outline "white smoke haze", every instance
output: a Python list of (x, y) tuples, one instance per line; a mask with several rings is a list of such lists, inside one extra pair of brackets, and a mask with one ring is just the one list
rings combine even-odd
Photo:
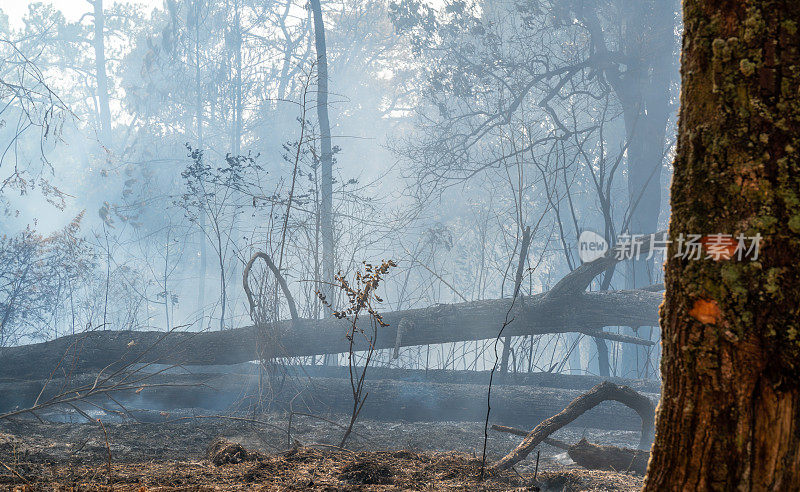
[[(253, 324), (242, 282), (243, 268), (254, 252), (268, 253), (284, 276), (303, 319), (332, 317), (316, 291), (330, 292), (334, 307), (346, 305), (346, 295), (328, 287), (337, 271), (351, 278), (362, 265), (391, 259), (397, 263), (379, 286), (380, 312), (512, 297), (525, 227), (532, 230), (518, 285), (523, 297), (544, 293), (581, 264), (577, 237), (586, 230), (612, 245), (621, 232), (648, 234), (664, 230), (669, 212), (666, 198), (679, 86), (677, 63), (681, 26), (677, 2), (647, 3), (622, 16), (623, 1), (600, 2), (591, 15), (564, 7), (561, 2), (441, 2), (346, 0), (322, 5), (326, 42), (327, 104), (320, 94), (320, 61), (312, 8), (303, 1), (177, 0), (134, 2), (55, 1), (5, 3), (0, 9), (0, 95), (4, 107), (0, 129), (4, 255), (18, 260), (3, 273), (9, 280), (45, 260), (59, 278), (36, 298), (14, 297), (13, 292), (49, 275), (46, 270), (29, 269), (19, 285), (10, 280), (0, 293), (0, 307), (8, 313), (1, 327), (3, 346), (47, 340), (88, 330), (228, 330)], [(658, 328), (604, 325), (605, 332), (643, 338), (653, 346), (594, 339), (582, 330), (504, 337), (506, 370), (658, 378)], [(372, 363), (391, 367), (490, 370), (495, 363), (493, 335), (482, 339), (425, 345), (378, 350)], [(588, 290), (639, 288), (661, 283), (661, 258), (623, 263), (595, 277)], [(259, 291), (276, 319), (289, 319), (286, 297), (266, 288)], [(275, 279), (265, 266), (256, 262), (251, 281), (270, 285)], [(331, 187), (331, 213), (326, 215), (326, 185)], [(325, 183), (326, 159), (330, 159), (332, 181)], [(321, 104), (329, 113), (329, 129), (321, 118)], [(25, 100), (14, 90), (33, 88)], [(324, 154), (328, 132), (332, 156)], [(76, 251), (56, 250), (66, 243)], [(301, 362), (322, 363), (319, 356)]]

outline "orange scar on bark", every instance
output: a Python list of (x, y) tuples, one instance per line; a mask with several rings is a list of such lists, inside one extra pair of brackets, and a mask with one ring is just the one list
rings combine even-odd
[(721, 316), (721, 311), (715, 300), (699, 299), (694, 304), (692, 308), (689, 312), (689, 315), (701, 322), (705, 324), (715, 324)]

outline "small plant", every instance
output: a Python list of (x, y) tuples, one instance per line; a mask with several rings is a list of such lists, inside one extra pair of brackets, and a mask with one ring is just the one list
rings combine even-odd
[[(320, 291), (316, 292), (323, 304), (332, 309), (335, 317), (339, 319), (347, 319), (350, 323), (346, 337), (349, 342), (348, 357), (348, 364), (353, 400), (353, 405), (349, 423), (339, 447), (343, 448), (351, 432), (366, 399), (369, 394), (364, 392), (364, 383), (369, 364), (375, 351), (375, 342), (379, 328), (388, 326), (383, 320), (375, 307), (384, 301), (376, 293), (377, 288), (390, 269), (397, 266), (393, 260), (384, 260), (377, 267), (370, 263), (363, 262), (363, 271), (357, 271), (353, 283), (349, 282), (341, 272), (335, 276), (334, 285), (344, 293), (349, 301), (347, 307), (341, 310), (336, 310)], [(360, 371), (355, 370), (355, 339), (359, 336), (363, 336), (367, 346)], [(366, 313), (368, 317), (368, 322), (359, 324), (358, 320)], [(368, 327), (365, 331), (365, 323)]]

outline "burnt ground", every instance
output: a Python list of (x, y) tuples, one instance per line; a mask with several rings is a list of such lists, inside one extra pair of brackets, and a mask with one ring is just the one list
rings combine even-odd
[[(306, 416), (293, 415), (291, 436), (287, 435), (288, 416), (276, 414), (230, 418), (188, 417), (172, 414), (159, 423), (103, 423), (105, 430), (97, 423), (22, 421), (0, 422), (0, 489), (11, 490), (245, 490), (252, 489), (275, 490), (499, 490), (530, 489), (536, 466), (535, 452), (512, 471), (482, 482), (478, 481), (483, 443), (483, 423), (455, 422), (410, 423), (360, 420), (345, 451), (336, 450), (345, 418), (327, 416), (328, 421)], [(536, 482), (546, 490), (633, 490), (641, 488), (642, 477), (610, 471), (587, 471), (573, 464), (562, 450), (542, 444)], [(553, 437), (571, 444), (584, 436), (594, 443), (633, 447), (639, 441), (637, 432), (602, 431), (572, 427), (557, 432)], [(489, 430), (487, 459), (496, 459), (517, 445), (522, 438)], [(210, 445), (220, 439), (241, 445), (242, 452), (213, 463), (209, 453)]]

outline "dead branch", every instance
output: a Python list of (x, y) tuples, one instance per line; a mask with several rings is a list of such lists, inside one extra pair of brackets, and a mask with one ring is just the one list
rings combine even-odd
[[(524, 431), (524, 430), (508, 426), (493, 424), (490, 429), (500, 432), (503, 432), (525, 437), (529, 434), (529, 431)], [(542, 439), (544, 443), (561, 449), (566, 450), (570, 449), (570, 445), (567, 444), (562, 441), (554, 439), (547, 437), (549, 438)]]
[(0, 465), (1, 465), (20, 479), (25, 483), (30, 485), (30, 482), (18, 472), (2, 461), (0, 461)]
[(655, 407), (649, 399), (626, 386), (620, 386), (604, 381), (574, 400), (562, 411), (539, 424), (536, 428), (532, 430), (518, 446), (491, 467), (491, 471), (495, 472), (508, 469), (527, 457), (530, 452), (554, 432), (573, 421), (590, 409), (605, 401), (611, 400), (620, 402), (636, 411), (642, 419), (642, 431), (640, 443), (640, 448), (644, 448), (651, 442), (654, 425)]
[[(560, 297), (578, 294), (584, 292), (596, 276), (610, 268), (620, 261), (620, 246), (611, 249), (602, 257), (589, 263), (585, 263), (568, 274), (564, 277), (551, 289), (546, 293), (550, 296), (555, 297)], [(667, 235), (667, 231), (662, 231), (649, 236), (644, 236), (642, 242), (637, 249), (637, 253), (642, 254), (649, 253), (656, 243), (666, 240)]]
[(107, 469), (109, 483), (112, 479), (112, 456), (107, 431), (101, 419), (98, 418), (97, 421), (100, 425), (103, 431), (105, 440), (105, 444), (107, 452)]
[(292, 321), (297, 321), (299, 318), (295, 302), (285, 279), (278, 269), (271, 260), (270, 256), (262, 252), (255, 252), (248, 262), (243, 272), (243, 287), (248, 299), (251, 314), (256, 310), (256, 302), (254, 298), (248, 282), (250, 271), (256, 259), (260, 258), (264, 260), (268, 267), (275, 276), (286, 298), (289, 308)]
[[(645, 474), (650, 451), (593, 444), (583, 439), (576, 444), (572, 445), (550, 438), (546, 438), (541, 442), (567, 451), (571, 459), (577, 464), (585, 468), (621, 471), (632, 471), (639, 474)], [(499, 425), (492, 425), (492, 430), (503, 432), (525, 437), (530, 433), (517, 428)]]
[[(148, 384), (148, 380), (178, 366), (172, 365), (153, 372), (146, 372), (152, 364), (140, 362), (153, 348), (167, 338), (171, 330), (158, 337), (155, 342), (130, 360), (125, 360), (124, 356), (102, 368), (91, 382), (70, 387), (68, 377), (66, 377), (58, 393), (42, 400), (45, 389), (52, 380), (56, 369), (48, 370), (48, 376), (32, 405), (26, 408), (15, 410), (0, 414), (0, 421), (24, 414), (30, 414), (40, 420), (37, 412), (49, 408), (64, 406), (71, 408), (89, 421), (99, 420), (91, 417), (76, 404), (81, 403), (92, 406), (107, 412), (109, 411), (93, 402), (96, 397), (105, 396), (122, 409), (124, 413), (130, 414), (120, 402), (113, 398), (110, 394), (124, 392), (137, 392), (146, 387), (186, 386), (181, 384), (162, 383), (158, 384)], [(61, 355), (57, 367), (61, 366), (70, 351), (75, 351), (72, 355), (77, 363), (79, 355), (76, 341), (69, 345), (67, 353)], [(134, 347), (136, 343), (130, 342), (128, 348)], [(173, 330), (182, 328), (178, 325)]]

